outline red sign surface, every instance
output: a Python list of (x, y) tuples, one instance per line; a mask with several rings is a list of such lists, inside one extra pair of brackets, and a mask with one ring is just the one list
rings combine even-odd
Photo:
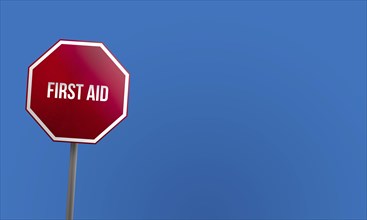
[(129, 74), (127, 71), (108, 50), (102, 43), (96, 42), (89, 42), (60, 40), (47, 51), (29, 67), (28, 76), (26, 109), (37, 122), (54, 141), (72, 142), (81, 143), (96, 143), (127, 116), (127, 112), (129, 85)]

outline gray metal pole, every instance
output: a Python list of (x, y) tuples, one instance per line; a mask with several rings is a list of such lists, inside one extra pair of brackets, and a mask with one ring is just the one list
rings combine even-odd
[(78, 148), (78, 144), (76, 143), (71, 143), (70, 146), (70, 162), (69, 167), (68, 186), (67, 198), (66, 213), (66, 219), (69, 220), (73, 220), (74, 212), (74, 202), (75, 190), (76, 176), (77, 158)]

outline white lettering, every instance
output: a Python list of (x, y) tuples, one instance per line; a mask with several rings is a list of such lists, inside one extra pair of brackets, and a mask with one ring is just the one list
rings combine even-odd
[[(75, 100), (73, 99), (81, 100), (81, 95), (84, 84), (67, 83), (59, 82), (48, 82), (47, 93), (47, 98), (51, 98), (53, 92), (55, 94), (53, 95), (55, 99), (64, 99)], [(89, 85), (86, 100), (106, 102), (108, 100), (109, 96), (109, 90), (108, 86), (102, 85)]]
[(51, 89), (51, 85), (55, 85), (55, 83), (53, 82), (48, 82), (47, 97), (48, 98), (50, 98), (50, 93), (54, 91), (55, 90)]
[(100, 86), (99, 85), (95, 86), (97, 87), (96, 91), (96, 95), (95, 98), (96, 96), (96, 101), (99, 101), (99, 90)]
[(47, 94), (47, 98), (49, 98), (51, 97), (51, 93), (54, 93), (54, 98), (57, 99), (67, 99), (71, 100), (75, 99), (76, 95), (76, 86), (77, 88), (77, 96), (79, 101), (81, 98), (81, 90), (84, 85), (82, 84), (78, 84), (70, 83), (68, 84), (60, 82), (61, 83), (53, 82), (48, 82)]
[(55, 93), (54, 98), (58, 98), (58, 83), (56, 83), (55, 86)]
[(75, 94), (72, 88), (75, 88), (75, 84), (71, 83), (68, 85), (68, 88), (69, 94), (67, 95), (68, 99), (74, 99), (75, 95)]
[(91, 98), (94, 102), (95, 101), (94, 88), (94, 86), (92, 85), (90, 85), (88, 91), (87, 97), (86, 99), (87, 101)]
[(100, 94), (101, 92), (100, 97), (100, 101), (104, 102), (108, 100), (108, 92), (109, 90), (107, 86), (101, 86), (101, 90)]
[(66, 94), (67, 84), (65, 83), (60, 83), (59, 94), (59, 98), (61, 98), (66, 99), (66, 95), (68, 94)]
[(81, 98), (81, 87), (85, 86), (82, 84), (76, 84), (76, 85), (78, 88), (78, 98), (76, 99), (80, 100)]

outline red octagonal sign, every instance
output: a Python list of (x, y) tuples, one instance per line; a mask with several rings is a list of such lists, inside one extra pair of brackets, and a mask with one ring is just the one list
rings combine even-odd
[(60, 40), (47, 51), (29, 67), (27, 89), (27, 96), (26, 109), (37, 122), (54, 141), (72, 142), (81, 143), (95, 143), (97, 142), (127, 116), (127, 112), (129, 85), (129, 73), (117, 60), (102, 43), (96, 42), (89, 42)]

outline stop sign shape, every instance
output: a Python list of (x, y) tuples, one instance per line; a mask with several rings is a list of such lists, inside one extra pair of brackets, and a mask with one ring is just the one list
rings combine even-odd
[(126, 70), (103, 44), (99, 42), (88, 42), (80, 41), (60, 40), (48, 50), (29, 67), (28, 73), (26, 109), (30, 114), (49, 136), (54, 141), (82, 143), (96, 143), (127, 116), (129, 85), (129, 74)]

